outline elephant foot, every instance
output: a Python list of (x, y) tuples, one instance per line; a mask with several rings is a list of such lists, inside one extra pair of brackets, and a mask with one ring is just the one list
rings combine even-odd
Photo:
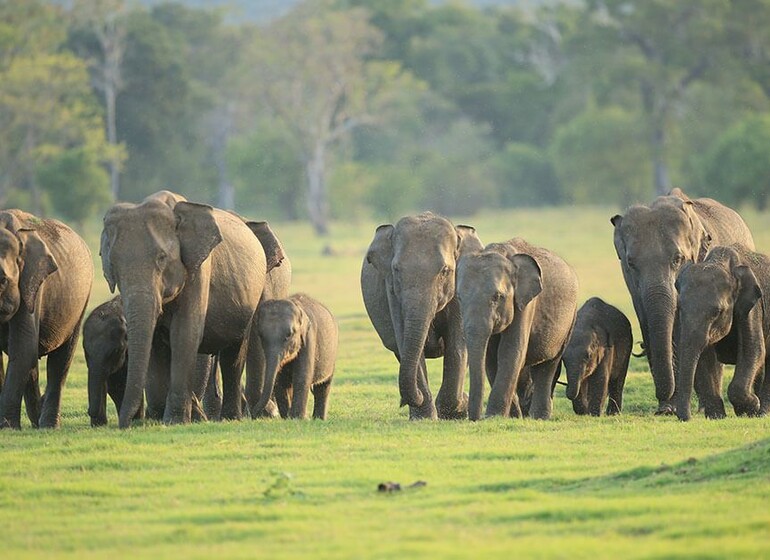
[(255, 406), (251, 411), (251, 415), (253, 419), (260, 418), (278, 418), (280, 415), (277, 405), (274, 400), (270, 400), (267, 404), (262, 411), (257, 411)]
[(436, 407), (434, 403), (426, 399), (420, 407), (409, 406), (409, 420), (436, 420), (438, 417)]
[(713, 404), (704, 404), (704, 413), (706, 418), (711, 419), (721, 419), (726, 418), (726, 413), (724, 404), (720, 399)]
[(449, 420), (462, 420), (468, 418), (468, 406), (469, 398), (467, 393), (463, 393), (459, 403), (455, 404), (449, 404), (439, 397), (437, 400), (437, 410), (438, 418)]
[(106, 416), (97, 416), (95, 417), (90, 417), (90, 425), (95, 428), (107, 425), (108, 421)]
[(664, 402), (659, 404), (658, 409), (653, 413), (657, 416), (662, 416), (673, 415), (677, 412), (675, 408), (670, 402)]
[(742, 398), (737, 398), (733, 396), (731, 399), (735, 413), (739, 416), (748, 416), (750, 417), (759, 416), (761, 408), (759, 399), (755, 395), (751, 394)]
[(61, 418), (60, 414), (56, 413), (48, 413), (44, 412), (40, 417), (39, 426), (41, 428), (55, 429), (60, 427), (61, 422)]

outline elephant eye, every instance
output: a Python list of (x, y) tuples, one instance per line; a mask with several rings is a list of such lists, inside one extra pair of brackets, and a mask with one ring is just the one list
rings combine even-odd
[(628, 267), (632, 270), (636, 271), (637, 270), (637, 266), (636, 261), (632, 258), (630, 257), (626, 259), (626, 263)]
[(0, 289), (4, 289), (7, 287), (8, 283), (8, 278), (4, 276), (1, 278), (0, 279)]
[(450, 275), (448, 274), (452, 273), (452, 269), (449, 265), (445, 265), (441, 270), (441, 274), (445, 276)]
[(496, 303), (502, 301), (505, 297), (503, 293), (499, 291), (494, 293), (492, 297), (492, 301)]
[(161, 266), (165, 265), (168, 259), (168, 255), (163, 251), (162, 251), (157, 254), (156, 259), (157, 265)]
[(680, 253), (676, 253), (672, 258), (672, 266), (675, 268), (679, 268), (683, 263), (685, 259), (684, 255)]

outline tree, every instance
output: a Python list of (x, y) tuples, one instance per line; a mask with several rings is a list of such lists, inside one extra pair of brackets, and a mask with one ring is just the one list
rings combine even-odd
[[(92, 57), (86, 54), (91, 70), (93, 84), (96, 90), (102, 94), (104, 100), (107, 140), (111, 146), (118, 147), (118, 139), (116, 117), (116, 109), (117, 97), (124, 84), (122, 66), (126, 45), (127, 27), (126, 23), (127, 5), (123, 0), (76, 0), (72, 10), (76, 23), (83, 27), (94, 38), (97, 51)], [(118, 156), (120, 150), (112, 150), (117, 155), (109, 160), (110, 178), (110, 188), (113, 200), (118, 200), (120, 196), (119, 176), (121, 160)]]
[(714, 189), (725, 202), (736, 205), (745, 202), (751, 202), (761, 210), (766, 210), (770, 201), (770, 112), (759, 115), (751, 115), (736, 123), (716, 139), (704, 159), (704, 171), (703, 175), (707, 185)]
[[(668, 142), (672, 119), (685, 94), (693, 84), (708, 77), (708, 72), (719, 67), (725, 53), (725, 23), (730, 9), (730, 0), (680, 0), (674, 3), (663, 0), (588, 0), (587, 5), (592, 18), (586, 32), (595, 40), (603, 40), (604, 47), (600, 50), (592, 49), (586, 53), (604, 67), (598, 75), (610, 80), (604, 83), (604, 95), (616, 98), (624, 93), (626, 84), (636, 87), (644, 116), (656, 192), (661, 195), (671, 188), (668, 157)], [(588, 75), (600, 85), (603, 79)]]
[(367, 62), (367, 56), (374, 52), (381, 41), (381, 34), (369, 23), (367, 14), (362, 8), (343, 11), (331, 9), (325, 2), (311, 2), (302, 5), (268, 28), (255, 41), (252, 51), (245, 59), (251, 85), (257, 92), (256, 103), (262, 103), (290, 132), (294, 141), (300, 148), (299, 156), (305, 171), (307, 190), (306, 198), (308, 215), (316, 231), (322, 235), (328, 232), (329, 209), (327, 179), (329, 161), (328, 153), (332, 146), (362, 124), (371, 124), (376, 120), (371, 109), (376, 97), (393, 84), (383, 72), (384, 68), (375, 62)]
[(649, 156), (644, 152), (646, 148), (638, 116), (616, 107), (604, 109), (589, 109), (557, 130), (551, 149), (551, 158), (558, 177), (564, 187), (565, 199), (575, 203), (627, 205), (635, 200), (643, 199), (649, 166)]

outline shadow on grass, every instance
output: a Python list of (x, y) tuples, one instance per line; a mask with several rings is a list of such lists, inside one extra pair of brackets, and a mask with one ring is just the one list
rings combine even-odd
[(770, 474), (770, 439), (765, 439), (733, 450), (699, 459), (691, 458), (672, 465), (644, 466), (603, 476), (574, 479), (550, 478), (483, 485), (478, 489), (493, 493), (526, 490), (533, 490), (551, 493), (603, 494), (620, 493), (649, 489), (673, 491), (676, 487), (717, 482), (737, 482), (741, 484), (760, 479), (765, 482)]

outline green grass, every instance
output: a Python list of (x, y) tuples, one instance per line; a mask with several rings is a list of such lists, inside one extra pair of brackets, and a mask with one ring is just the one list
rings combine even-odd
[[(525, 558), (704, 558), (767, 557), (770, 553), (770, 419), (693, 420), (687, 424), (651, 415), (655, 405), (651, 379), (643, 360), (633, 359), (620, 418), (577, 418), (561, 387), (557, 389), (554, 418), (547, 422), (492, 419), (481, 422), (408, 422), (406, 409), (399, 409), (395, 359), (382, 348), (363, 310), (358, 281), (360, 263), (375, 223), (335, 224), (330, 240), (316, 239), (306, 225), (273, 224), (293, 260), (295, 289), (318, 297), (334, 311), (340, 323), (340, 351), (327, 421), (249, 421), (172, 427), (150, 424), (118, 431), (111, 406), (109, 428), (88, 428), (86, 375), (82, 353), (78, 354), (64, 393), (62, 430), (0, 432), (0, 539), (3, 558), (194, 558), (215, 556), (225, 558), (484, 558), (516, 555)], [(578, 270), (582, 301), (595, 294), (622, 308), (636, 324), (612, 245), (611, 209), (582, 209), (577, 217), (567, 210), (490, 213), (459, 221), (475, 225), (484, 243), (521, 235), (564, 256)], [(766, 215), (746, 213), (760, 250), (770, 251), (770, 221)], [(377, 493), (379, 482), (396, 481), (405, 486), (420, 479), (428, 485), (390, 494)], [(109, 297), (98, 271), (92, 307)], [(440, 361), (431, 360), (432, 386), (440, 384)], [(326, 243), (333, 245), (336, 257), (319, 256)]]

